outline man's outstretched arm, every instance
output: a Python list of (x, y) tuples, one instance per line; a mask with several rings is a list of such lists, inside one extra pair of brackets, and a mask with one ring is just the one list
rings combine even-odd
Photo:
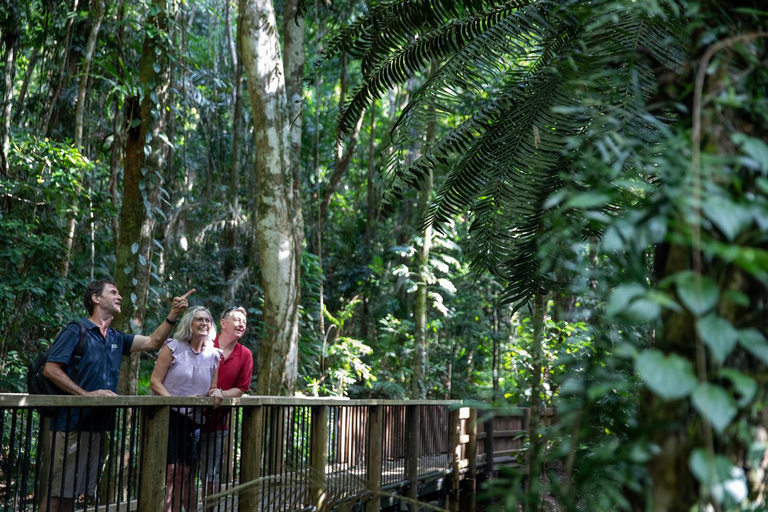
[[(164, 320), (150, 336), (138, 335), (135, 336), (130, 351), (135, 352), (149, 350), (159, 350), (168, 338), (173, 328), (173, 325)], [(181, 297), (175, 297), (173, 300), (173, 305), (167, 319), (175, 323), (182, 312), (187, 309), (188, 305), (187, 297), (197, 290), (193, 288)]]

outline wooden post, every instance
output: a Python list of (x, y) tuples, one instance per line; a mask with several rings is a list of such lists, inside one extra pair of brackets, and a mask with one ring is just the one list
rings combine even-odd
[(484, 442), (485, 446), (486, 462), (485, 470), (486, 474), (486, 478), (491, 479), (493, 478), (495, 469), (494, 465), (495, 445), (495, 427), (496, 417), (494, 413), (485, 423), (485, 428), (486, 436)]
[(322, 405), (312, 407), (311, 440), (311, 461), (310, 502), (317, 508), (318, 512), (324, 512), (326, 505), (326, 468), (328, 449), (328, 406)]
[(254, 484), (239, 492), (239, 509), (256, 511), (258, 507), (260, 494), (260, 484), (255, 483), (261, 476), (263, 433), (263, 419), (264, 411), (262, 407), (244, 407), (243, 410), (240, 473), (240, 485), (252, 483)]
[(410, 483), (407, 495), (413, 501), (409, 507), (412, 512), (418, 512), (418, 506), (415, 502), (418, 498), (418, 464), (420, 456), (420, 418), (421, 406), (417, 405), (406, 406), (406, 434), (407, 438), (406, 445), (407, 449), (406, 462), (406, 476)]
[(451, 468), (452, 490), (450, 498), (450, 508), (451, 512), (459, 512), (460, 481), (461, 455), (461, 423), (462, 409), (461, 408), (450, 411), (449, 416), (450, 441), (451, 451)]
[(467, 425), (467, 433), (469, 437), (467, 447), (468, 471), (468, 477), (472, 483), (472, 488), (475, 489), (475, 481), (477, 477), (477, 433), (478, 435), (477, 423), (478, 413), (475, 407), (470, 408), (469, 417)]
[(41, 443), (38, 447), (40, 454), (39, 458), (40, 462), (40, 468), (39, 477), (40, 481), (37, 493), (37, 506), (39, 510), (45, 502), (47, 507), (47, 503), (49, 491), (49, 476), (52, 457), (51, 450), (51, 445), (52, 433), (50, 429), (52, 419), (37, 412), (39, 416), (39, 426), (41, 434)]
[(138, 506), (139, 512), (163, 512), (165, 499), (168, 434), (170, 411), (170, 406), (159, 406), (157, 407), (147, 407), (143, 409), (144, 424), (145, 426), (141, 440), (141, 458), (142, 470), (140, 480), (140, 502)]
[(469, 417), (466, 426), (466, 430), (468, 437), (466, 451), (468, 462), (467, 483), (466, 487), (469, 495), (465, 501), (470, 505), (463, 508), (469, 512), (475, 512), (476, 508), (477, 472), (477, 423), (478, 413), (476, 408), (472, 407), (469, 411)]
[(365, 508), (366, 512), (379, 512), (381, 507), (381, 495), (379, 494), (381, 490), (382, 472), (383, 446), (383, 424), (384, 406), (370, 406), (368, 409), (368, 430), (367, 434), (368, 442), (366, 457), (367, 488), (373, 493), (371, 500), (366, 502)]

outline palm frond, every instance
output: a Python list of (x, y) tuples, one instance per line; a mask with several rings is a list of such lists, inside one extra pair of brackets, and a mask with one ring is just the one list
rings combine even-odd
[[(423, 222), (441, 230), (465, 210), (471, 213), (468, 254), (476, 271), (488, 270), (508, 284), (502, 298), (520, 307), (542, 288), (548, 290), (553, 285), (544, 274), (539, 249), (541, 235), (547, 228), (546, 200), (572, 171), (570, 162), (586, 145), (615, 161), (613, 179), (638, 178), (631, 149), (619, 142), (629, 139), (638, 146), (659, 144), (673, 115), (663, 109), (651, 116), (646, 104), (655, 95), (659, 72), (679, 72), (685, 67), (685, 53), (676, 35), (675, 16), (632, 3), (608, 2), (591, 5), (556, 2), (478, 2), (473, 12), (465, 1), (459, 9), (424, 13), (433, 4), (401, 1), (392, 3), (377, 22), (374, 16), (350, 30), (355, 40), (345, 43), (361, 60), (364, 76), (360, 86), (339, 115), (338, 131), (345, 132), (374, 98), (393, 86), (405, 82), (437, 60), (446, 62), (415, 91), (392, 131), (393, 150), (383, 169), (390, 182), (382, 207), (391, 209), (408, 187), (416, 187), (440, 166), (450, 166), (450, 173), (435, 194)], [(414, 139), (419, 139), (436, 116), (455, 125), (413, 162), (407, 161)], [(610, 215), (632, 198), (617, 192), (603, 208)], [(659, 0), (674, 15), (675, 6), (665, 0)], [(442, 18), (448, 12), (454, 19)]]

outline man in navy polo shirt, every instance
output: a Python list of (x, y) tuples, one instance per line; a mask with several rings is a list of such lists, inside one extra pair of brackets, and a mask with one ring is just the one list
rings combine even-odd
[[(84, 293), (83, 300), (90, 317), (80, 320), (87, 328), (87, 346), (80, 360), (76, 381), (73, 380), (74, 370), (71, 360), (80, 336), (79, 328), (73, 324), (68, 325), (57, 337), (50, 351), (43, 375), (67, 394), (90, 396), (116, 396), (122, 357), (142, 350), (159, 350), (169, 335), (178, 317), (188, 306), (187, 297), (196, 290), (191, 290), (181, 297), (175, 297), (169, 315), (150, 336), (125, 334), (110, 327), (113, 318), (121, 312), (121, 297), (114, 282), (106, 279), (90, 282)], [(100, 457), (102, 432), (112, 428), (114, 413), (108, 409), (61, 409), (53, 420), (52, 451), (53, 475), (48, 487), (50, 493), (42, 500), (40, 511), (45, 512), (68, 512), (74, 509), (74, 500), (81, 494), (93, 495), (97, 475), (101, 473)]]

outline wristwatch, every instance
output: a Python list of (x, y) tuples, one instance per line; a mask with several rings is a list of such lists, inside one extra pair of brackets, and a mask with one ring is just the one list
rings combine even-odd
[(176, 325), (178, 321), (178, 319), (173, 321), (166, 317), (165, 322), (169, 323), (171, 325)]

